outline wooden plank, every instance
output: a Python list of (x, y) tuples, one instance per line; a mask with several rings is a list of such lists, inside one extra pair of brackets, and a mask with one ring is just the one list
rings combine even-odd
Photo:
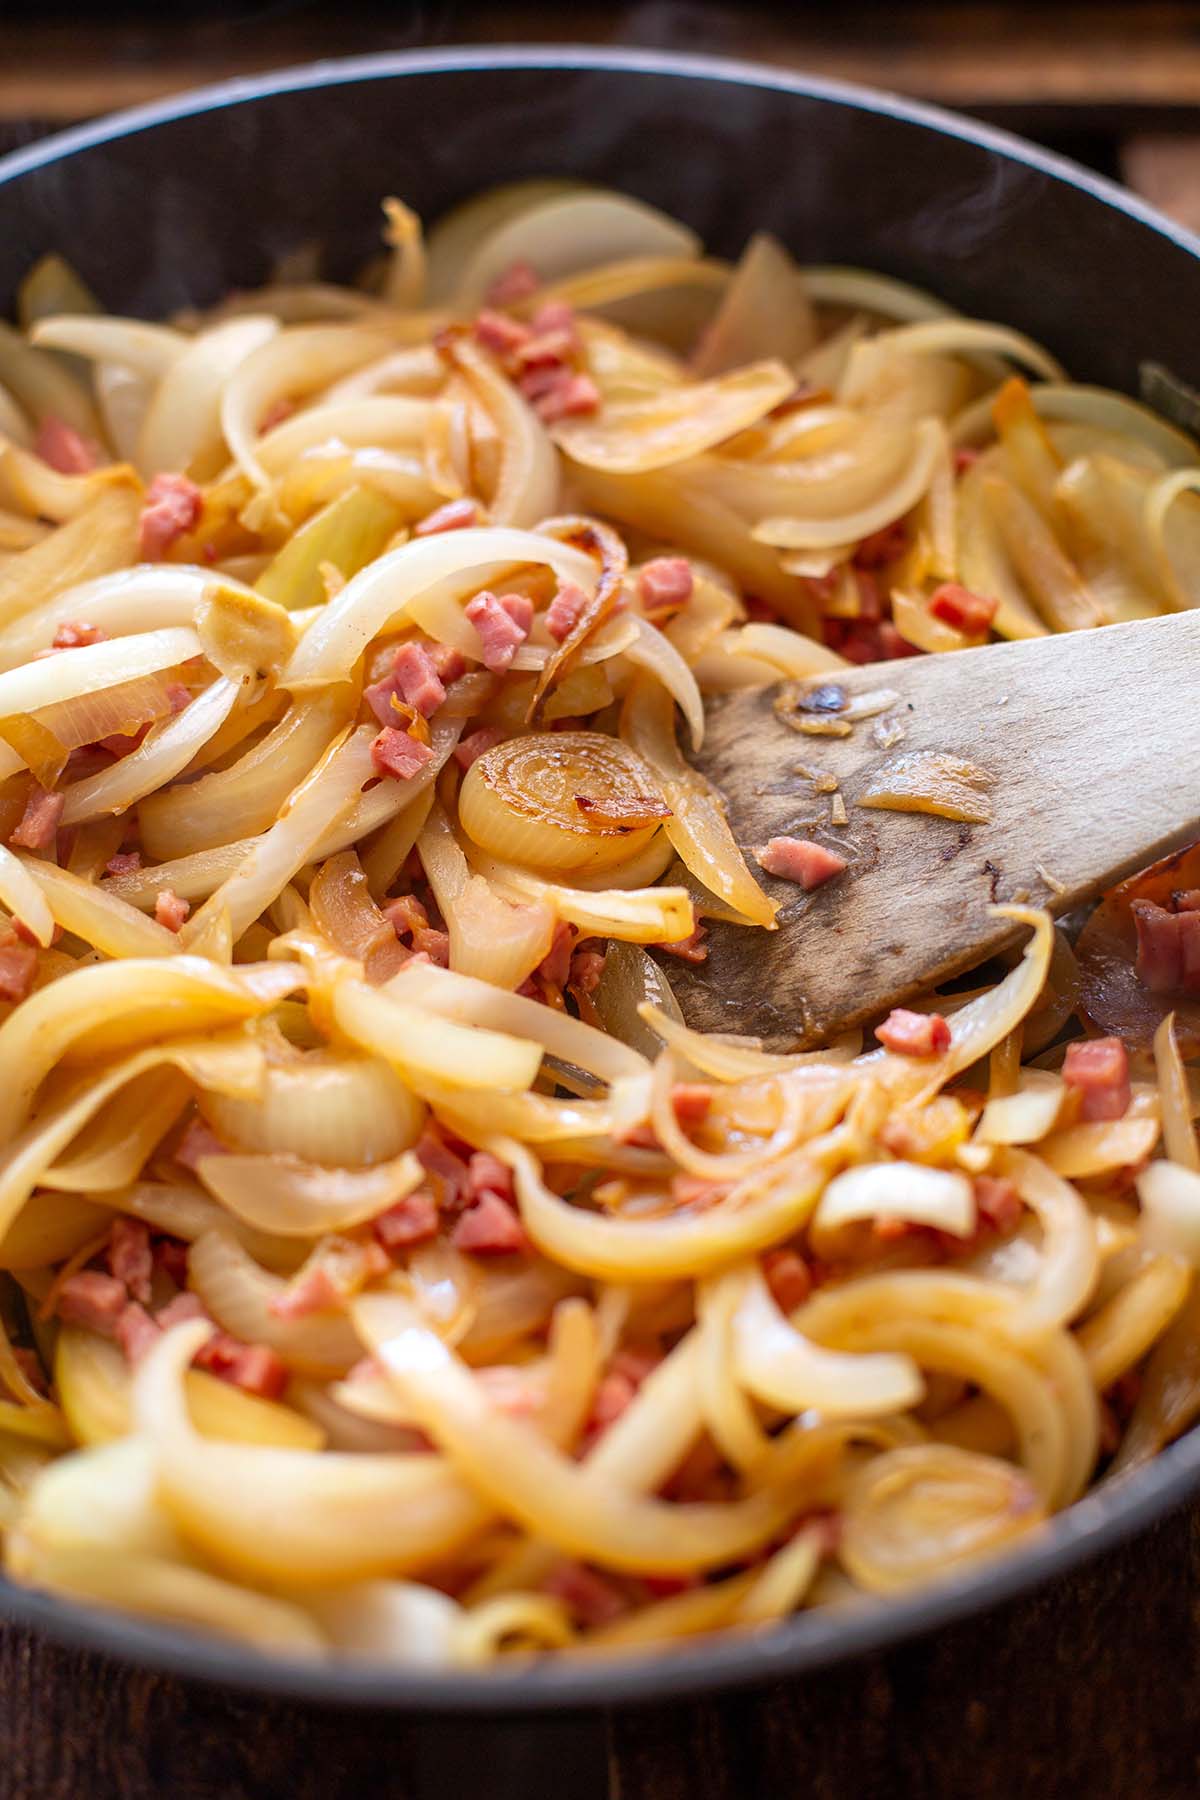
[[(556, 41), (607, 44), (618, 42), (729, 54), (875, 85), (970, 109), (1182, 108), (1200, 103), (1200, 42), (1196, 6), (1172, 3), (1022, 7), (957, 3), (885, 7), (852, 1), (835, 9), (715, 8), (660, 6), (628, 8), (614, 20), (611, 8), (588, 4), (555, 13), (550, 30), (543, 4), (462, 5), (453, 11), (442, 41), (508, 43)], [(387, 14), (349, 16), (344, 12), (281, 20), (60, 26), (0, 22), (0, 117), (67, 122), (211, 81), (319, 58), (413, 47), (413, 34), (389, 24)]]

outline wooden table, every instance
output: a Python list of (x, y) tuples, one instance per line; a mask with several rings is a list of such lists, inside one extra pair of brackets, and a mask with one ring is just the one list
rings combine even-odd
[[(539, 1723), (446, 1722), (300, 1708), (175, 1681), (57, 1648), (16, 1629), (0, 1631), (0, 1800), (510, 1800), (784, 1800), (959, 1800), (1193, 1800), (1200, 1788), (1200, 1519), (1184, 1515), (1054, 1587), (927, 1640), (796, 1684), (689, 1705)], [(41, 9), (36, 24), (0, 21), (0, 150), (76, 119), (210, 80), (325, 56), (440, 42), (614, 41), (739, 55), (882, 85), (983, 114), (1093, 162), (1200, 228), (1200, 4), (874, 5), (739, 7), (654, 1), (639, 6), (548, 8), (532, 5), (290, 10), (257, 22), (227, 21), (208, 8), (97, 26), (94, 12)]]

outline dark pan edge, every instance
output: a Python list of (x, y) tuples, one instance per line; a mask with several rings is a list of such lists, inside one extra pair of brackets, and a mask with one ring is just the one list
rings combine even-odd
[[(73, 1649), (99, 1652), (181, 1677), (287, 1700), (490, 1718), (656, 1703), (769, 1682), (829, 1668), (999, 1606), (1109, 1550), (1183, 1505), (1200, 1487), (1200, 1432), (1196, 1430), (1118, 1488), (1097, 1490), (1050, 1523), (1032, 1548), (989, 1564), (960, 1582), (843, 1614), (806, 1613), (760, 1637), (716, 1639), (701, 1648), (661, 1656), (542, 1664), (522, 1672), (432, 1674), (355, 1664), (308, 1664), (261, 1656), (235, 1646), (76, 1607), (0, 1580), (0, 1613)], [(0, 160), (0, 186), (89, 148), (175, 120), (285, 92), (420, 73), (535, 67), (695, 77), (773, 89), (896, 118), (979, 146), (1075, 188), (1200, 258), (1200, 239), (1117, 185), (1003, 130), (927, 105), (838, 80), (804, 76), (747, 62), (641, 50), (532, 45), (388, 54), (333, 60), (215, 84), (66, 130)]]

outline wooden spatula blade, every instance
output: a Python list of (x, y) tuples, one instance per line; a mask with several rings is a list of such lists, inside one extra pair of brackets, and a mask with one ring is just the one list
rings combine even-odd
[[(709, 700), (707, 742), (695, 762), (726, 797), (731, 825), (753, 868), (753, 848), (778, 835), (815, 839), (847, 857), (847, 872), (809, 894), (789, 882), (763, 877), (781, 909), (776, 933), (712, 922), (707, 963), (692, 968), (668, 958), (668, 972), (688, 1020), (700, 1029), (751, 1033), (778, 1047), (815, 1043), (973, 965), (1020, 933), (988, 912), (993, 903), (1027, 902), (1060, 914), (1200, 831), (1200, 611), (1094, 630), (874, 665), (812, 682), (738, 691)], [(970, 823), (917, 813), (871, 810), (858, 803), (874, 777), (916, 751), (962, 758), (986, 774), (990, 820)], [(779, 716), (800, 693), (832, 680), (852, 697), (891, 690), (896, 701), (843, 737), (801, 735)], [(831, 801), (798, 766), (837, 779), (848, 823), (831, 824)], [(898, 720), (904, 737), (889, 744)]]

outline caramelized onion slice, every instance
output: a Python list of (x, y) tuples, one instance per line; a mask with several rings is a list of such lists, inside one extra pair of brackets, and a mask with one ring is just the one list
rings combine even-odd
[(859, 805), (876, 809), (923, 812), (962, 821), (986, 823), (993, 814), (985, 791), (995, 779), (978, 765), (966, 759), (937, 751), (907, 752), (891, 760), (871, 775), (859, 798)]

